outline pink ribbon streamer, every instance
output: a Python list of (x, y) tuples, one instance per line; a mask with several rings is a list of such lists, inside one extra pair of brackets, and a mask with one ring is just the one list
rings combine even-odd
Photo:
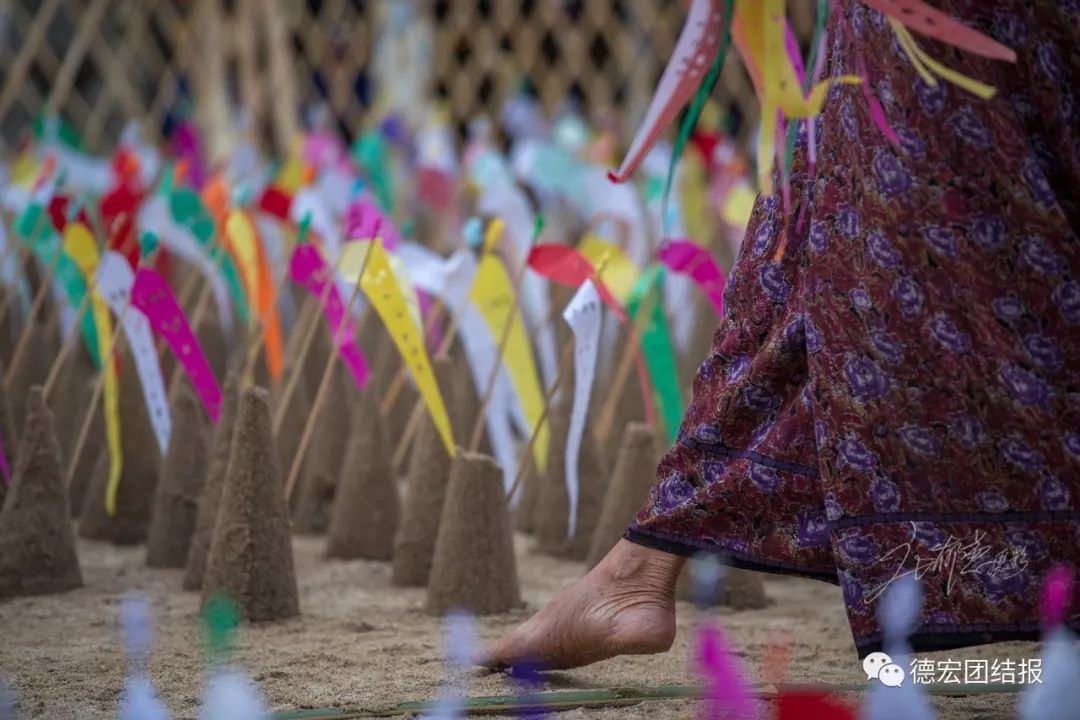
[(391, 252), (395, 252), (402, 242), (400, 234), (389, 218), (385, 216), (371, 196), (363, 194), (352, 201), (346, 211), (345, 222), (346, 240), (370, 240), (377, 236), (382, 238), (384, 247)]
[(723, 295), (726, 284), (726, 276), (706, 249), (688, 240), (670, 240), (658, 251), (658, 257), (661, 263), (674, 272), (689, 276), (711, 302), (718, 316), (723, 317)]
[(303, 243), (295, 247), (290, 262), (290, 277), (305, 288), (315, 299), (321, 299), (328, 282), (331, 283), (322, 309), (332, 333), (337, 340), (338, 351), (349, 370), (358, 388), (363, 389), (369, 377), (368, 365), (352, 333), (340, 329), (346, 322), (345, 307), (340, 290), (332, 281), (332, 270), (328, 267), (319, 251), (314, 245)]
[(131, 303), (146, 316), (155, 332), (163, 338), (174, 354), (204, 405), (213, 423), (217, 424), (220, 414), (222, 396), (220, 387), (200, 346), (173, 292), (164, 279), (152, 269), (142, 267), (137, 270), (131, 298)]

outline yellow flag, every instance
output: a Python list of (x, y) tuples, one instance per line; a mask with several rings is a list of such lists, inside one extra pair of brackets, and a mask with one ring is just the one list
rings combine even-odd
[[(457, 453), (446, 409), (423, 342), (423, 336), (410, 317), (404, 294), (397, 280), (387, 253), (383, 248), (381, 239), (377, 238), (373, 241), (359, 241), (350, 245), (366, 244), (370, 255), (360, 281), (361, 287), (385, 325), (410, 372), (434, 424), (451, 457)], [(355, 273), (359, 275), (360, 267), (355, 267)]]
[(603, 267), (602, 276), (603, 283), (620, 302), (624, 304), (640, 277), (640, 272), (618, 245), (589, 233), (579, 244), (578, 251), (596, 268)]
[[(407, 269), (400, 258), (392, 254), (384, 253), (401, 290), (408, 312), (409, 317), (414, 323), (418, 332), (422, 335), (423, 324), (418, 296)], [(369, 248), (371, 246), (370, 239), (365, 239), (361, 241), (350, 241), (342, 251), (339, 269), (343, 277), (354, 283), (359, 275)]]
[[(228, 247), (240, 271), (248, 298), (249, 307), (259, 308), (259, 289), (258, 248), (255, 230), (249, 217), (239, 210), (231, 210), (226, 218), (225, 231)], [(252, 323), (257, 319), (256, 313), (251, 314)]]
[[(474, 303), (497, 344), (502, 338), (509, 322), (510, 328), (503, 354), (503, 359), (526, 421), (532, 429), (536, 427), (543, 412), (544, 398), (528, 337), (520, 312), (514, 300), (514, 293), (508, 274), (498, 256), (492, 253), (485, 253), (479, 263), (470, 292), (470, 300)], [(540, 428), (533, 447), (534, 459), (539, 470), (544, 473), (546, 467), (548, 440), (548, 429), (546, 424)]]
[(103, 407), (110, 464), (105, 500), (106, 510), (110, 516), (115, 514), (117, 495), (122, 473), (123, 463), (119, 410), (119, 386), (117, 368), (112, 349), (112, 330), (108, 306), (98, 293), (95, 274), (100, 257), (91, 232), (84, 224), (75, 222), (66, 225), (63, 238), (65, 251), (82, 271), (90, 295), (92, 312), (99, 344), (99, 356), (103, 361), (104, 383), (104, 400)]

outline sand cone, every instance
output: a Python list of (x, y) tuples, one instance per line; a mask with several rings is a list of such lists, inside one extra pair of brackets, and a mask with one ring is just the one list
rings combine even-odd
[(508, 611), (521, 603), (514, 551), (501, 470), (492, 458), (459, 450), (453, 462), (428, 585), (427, 611), (438, 616), (452, 609), (464, 610), (480, 616)]
[(589, 568), (594, 567), (620, 539), (636, 513), (645, 501), (655, 480), (656, 467), (659, 461), (651, 430), (643, 423), (631, 423), (624, 431), (615, 467), (607, 491), (599, 521), (593, 534), (591, 545), (586, 561)]
[[(449, 478), (451, 459), (429, 414), (425, 413), (413, 445), (406, 482), (401, 522), (394, 544), (392, 583), (398, 586), (423, 586), (427, 584)], [(450, 411), (452, 426), (460, 430), (460, 412), (453, 412), (457, 409), (454, 364), (449, 358), (436, 358), (433, 362), (435, 375)]]
[[(222, 378), (227, 375), (229, 355), (227, 341), (223, 330), (220, 324), (214, 300), (210, 298), (208, 307), (196, 329), (196, 335), (215, 377)], [(167, 354), (171, 357), (171, 353)]]
[(52, 416), (44, 401), (40, 387), (33, 387), (27, 397), (28, 414), (23, 428), (21, 444), (18, 451), (19, 461), (0, 513), (0, 598), (64, 592), (82, 586), (82, 578), (77, 557), (66, 490), (62, 479), (58, 446), (52, 427)]
[[(80, 520), (87, 503), (86, 498), (93, 480), (100, 456), (107, 455), (104, 420), (99, 402), (94, 411), (87, 437), (68, 488), (70, 502)], [(85, 382), (82, 391), (85, 400), (77, 420), (81, 422), (87, 409), (95, 380), (91, 378)], [(63, 441), (61, 447), (65, 470), (70, 466), (71, 458), (63, 455)], [(104, 497), (104, 484), (102, 484), (100, 498)], [(73, 446), (68, 451), (69, 455), (75, 451)], [(74, 445), (75, 437), (68, 444)], [(73, 432), (80, 432), (77, 427)], [(104, 513), (104, 505), (100, 510)]]
[[(765, 592), (761, 573), (737, 568), (728, 568), (722, 577), (718, 579), (717, 592), (713, 593), (716, 599), (714, 604), (726, 606), (736, 610), (761, 609), (771, 603)], [(701, 599), (696, 597), (690, 570), (690, 563), (687, 563), (676, 584), (676, 598), (683, 601), (700, 603)]]
[(44, 324), (36, 324), (29, 332), (22, 354), (7, 388), (13, 417), (20, 419), (27, 417), (27, 396), (30, 388), (45, 382), (52, 359), (48, 354), (48, 339)]
[(224, 486), (203, 582), (203, 602), (219, 592), (227, 593), (237, 604), (248, 622), (258, 622), (285, 619), (299, 614), (298, 592), (291, 543), (288, 513), (283, 491), (283, 484), (273, 443), (268, 395), (264, 389), (253, 387), (244, 390), (240, 397), (236, 427)]
[[(2, 380), (0, 380), (0, 441), (5, 462), (9, 472), (14, 473), (16, 467), (18, 440), (11, 410)], [(8, 486), (0, 477), (0, 507), (2, 507), (5, 494)], [(3, 366), (0, 362), (0, 379), (3, 375)]]
[[(107, 518), (101, 539), (106, 539), (118, 545), (127, 545), (141, 543), (147, 535), (160, 465), (160, 453), (149, 418), (133, 358), (125, 348), (119, 360), (120, 405), (119, 409), (123, 460), (120, 484), (116, 499), (115, 515)], [(105, 494), (87, 496), (83, 509), (83, 518), (88, 511), (104, 512)], [(80, 535), (86, 537), (80, 526)], [(92, 508), (96, 504), (100, 504), (99, 508)]]
[(156, 493), (148, 536), (146, 562), (148, 567), (180, 568), (185, 567), (195, 526), (199, 500), (209, 464), (209, 429), (204, 410), (189, 384), (180, 385), (173, 404), (173, 428), (166, 457), (162, 464), (162, 472)]
[(182, 586), (184, 590), (194, 591), (201, 588), (228, 467), (238, 411), (238, 380), (235, 374), (231, 374), (226, 378), (221, 412), (218, 423), (213, 432), (206, 478), (198, 501), (194, 528), (189, 547)]
[(330, 558), (384, 560), (391, 559), (400, 510), (397, 485), (389, 457), (392, 447), (372, 393), (371, 386), (363, 392), (352, 419), (352, 431), (330, 519), (326, 556)]
[(326, 532), (350, 432), (350, 380), (343, 365), (336, 361), (330, 379), (331, 385), (326, 400), (320, 412), (310, 441), (308, 455), (308, 466), (310, 470), (296, 489), (296, 507), (293, 523), (293, 531), (299, 534), (320, 534)]

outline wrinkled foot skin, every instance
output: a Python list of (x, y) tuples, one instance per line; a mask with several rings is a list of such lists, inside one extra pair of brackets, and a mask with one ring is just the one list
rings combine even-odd
[(661, 653), (670, 649), (675, 637), (675, 584), (685, 559), (621, 540), (601, 562), (579, 581), (563, 590), (533, 617), (500, 639), (486, 645), (478, 664), (493, 668), (503, 668), (523, 664), (550, 670), (570, 669), (620, 655)]

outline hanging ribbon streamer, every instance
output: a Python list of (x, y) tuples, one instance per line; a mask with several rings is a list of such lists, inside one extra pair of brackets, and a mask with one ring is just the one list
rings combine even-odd
[(709, 60), (715, 57), (722, 44), (725, 19), (730, 22), (730, 11), (725, 12), (725, 6), (730, 7), (730, 0), (693, 0), (687, 18), (676, 44), (672, 57), (666, 66), (659, 84), (643, 120), (619, 169), (610, 176), (613, 182), (624, 182), (634, 172), (667, 127), (705, 79)]
[(310, 187), (304, 187), (299, 190), (292, 199), (290, 210), (290, 218), (298, 225), (306, 219), (311, 228), (315, 232), (325, 251), (329, 257), (338, 257), (343, 249), (343, 240), (338, 226), (330, 210), (317, 191)]
[[(536, 428), (543, 412), (544, 399), (528, 336), (509, 276), (500, 258), (492, 252), (485, 252), (480, 261), (468, 296), (483, 318), (497, 344), (509, 329), (503, 353), (503, 360), (520, 405), (530, 430)], [(546, 468), (548, 441), (548, 428), (545, 422), (537, 433), (533, 447), (534, 461), (542, 473)]]
[(662, 264), (673, 272), (690, 277), (707, 297), (719, 317), (723, 317), (723, 295), (726, 284), (726, 277), (715, 260), (706, 249), (688, 240), (673, 240), (663, 244), (658, 253), (658, 258)]
[(134, 271), (125, 257), (116, 251), (108, 250), (102, 256), (96, 272), (97, 290), (114, 314), (120, 319), (136, 368), (151, 424), (162, 456), (166, 453), (171, 433), (171, 417), (164, 380), (149, 323), (145, 315), (140, 312), (128, 310), (131, 303), (131, 294), (135, 279)]
[[(216, 232), (214, 220), (198, 195), (189, 189), (184, 188), (171, 193), (169, 200), (170, 212), (175, 222), (189, 230), (198, 241), (204, 254), (214, 263), (219, 265), (230, 292), (236, 312), (242, 323), (247, 324), (249, 315), (248, 308), (242, 284), (236, 266), (222, 243), (215, 247), (213, 241)], [(219, 257), (219, 253), (225, 253)]]
[[(318, 248), (310, 243), (300, 242), (294, 248), (290, 263), (290, 278), (306, 289), (317, 301), (325, 296), (326, 300), (320, 308), (324, 315), (333, 337), (337, 339), (337, 350), (353, 378), (357, 388), (363, 390), (369, 378), (369, 370), (367, 362), (352, 333), (339, 329), (344, 324), (348, 322), (345, 316), (345, 306), (340, 289), (334, 281), (332, 269), (328, 266)], [(329, 289), (325, 286), (330, 283)]]
[(231, 337), (233, 333), (233, 321), (232, 306), (227, 285), (222, 271), (200, 246), (189, 227), (183, 227), (173, 220), (166, 197), (159, 194), (148, 199), (139, 209), (138, 224), (141, 231), (154, 233), (165, 247), (178, 256), (200, 269), (209, 284), (217, 310), (219, 322), (226, 337)]
[(938, 62), (927, 54), (918, 44), (901, 22), (890, 17), (889, 22), (894, 31), (901, 46), (904, 50), (916, 71), (927, 84), (933, 86), (937, 85), (935, 74), (947, 81), (985, 100), (992, 98), (998, 92), (993, 86), (980, 82), (951, 69)]
[[(60, 288), (59, 297), (65, 298), (70, 308), (82, 307), (87, 287), (83, 274), (71, 257), (64, 253), (61, 240), (53, 230), (43, 207), (35, 202), (22, 214), (16, 224), (16, 232), (25, 240), (43, 268), (55, 267), (55, 278), (60, 281), (53, 288)], [(102, 366), (98, 329), (92, 313), (84, 313), (79, 320), (82, 334), (93, 365), (99, 370)]]
[(362, 276), (347, 278), (352, 282), (358, 282), (382, 320), (410, 371), (421, 396), (450, 456), (456, 456), (456, 448), (447, 413), (440, 390), (433, 374), (421, 333), (408, 316), (407, 304), (403, 293), (397, 282), (388, 257), (378, 237), (369, 243), (367, 266)]
[(250, 304), (256, 308), (259, 321), (265, 324), (265, 349), (267, 364), (271, 377), (276, 381), (281, 377), (283, 369), (283, 344), (272, 276), (250, 215), (237, 209), (228, 214), (225, 224), (225, 234), (230, 251), (240, 269)]
[(99, 345), (99, 356), (104, 360), (104, 415), (110, 464), (105, 499), (106, 512), (111, 516), (115, 514), (116, 499), (122, 474), (123, 461), (119, 412), (119, 377), (112, 346), (112, 332), (108, 306), (96, 288), (95, 275), (99, 260), (98, 249), (88, 228), (80, 223), (71, 223), (66, 226), (64, 234), (64, 247), (67, 253), (82, 272), (91, 297), (92, 316), (95, 324)]
[(154, 330), (167, 344), (188, 378), (204, 406), (210, 419), (216, 424), (220, 415), (221, 401), (221, 389), (186, 317), (168, 283), (154, 270), (141, 266), (136, 272), (131, 294), (133, 306), (145, 316)]
[(580, 448), (589, 405), (598, 357), (602, 302), (592, 281), (586, 280), (564, 310), (563, 317), (573, 332), (575, 345), (574, 390), (569, 427), (565, 450), (566, 484), (569, 502), (568, 537), (574, 536), (576, 528), (580, 491), (579, 468)]
[(864, 4), (900, 22), (907, 27), (941, 42), (991, 59), (1016, 62), (1016, 54), (1012, 49), (975, 30), (968, 27), (957, 20), (919, 0), (861, 0)]
[[(661, 288), (664, 275), (663, 267), (653, 265), (646, 269), (627, 303), (627, 309), (631, 318), (640, 328), (640, 342), (654, 393), (659, 405), (660, 415), (670, 441), (674, 442), (685, 410), (680, 390), (675, 355), (663, 310)], [(642, 319), (638, 319), (638, 313), (644, 307), (648, 314)]]

